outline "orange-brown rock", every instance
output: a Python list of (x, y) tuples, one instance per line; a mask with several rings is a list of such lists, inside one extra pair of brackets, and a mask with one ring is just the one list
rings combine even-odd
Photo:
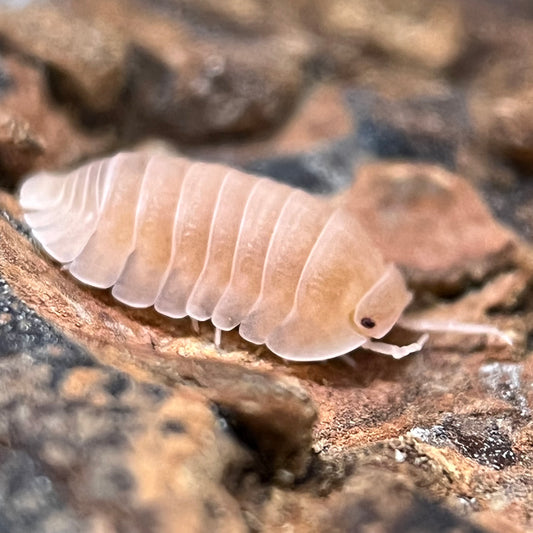
[(94, 135), (80, 128), (74, 123), (66, 110), (59, 107), (50, 97), (46, 84), (46, 77), (41, 68), (13, 54), (8, 54), (3, 57), (2, 66), (9, 75), (10, 83), (0, 93), (0, 183), (4, 186), (12, 185), (24, 174), (39, 168), (62, 168), (73, 164), (85, 157), (93, 155), (109, 148), (115, 141), (115, 137), (107, 131)]
[(478, 283), (489, 275), (507, 268), (516, 261), (517, 242), (515, 236), (496, 221), (471, 185), (463, 178), (435, 165), (390, 162), (370, 164), (360, 168), (356, 176), (354, 185), (345, 197), (347, 202), (388, 259), (404, 267), (410, 281), (415, 286), (429, 288), (438, 292), (456, 292), (470, 282)]
[[(341, 531), (358, 522), (363, 502), (373, 501), (373, 523), (399, 528), (409, 516), (420, 516), (426, 505), (437, 505), (440, 520), (463, 532), (473, 527), (453, 514), (467, 511), (471, 518), (508, 504), (512, 518), (524, 524), (531, 505), (521, 488), (533, 453), (527, 430), (532, 398), (527, 385), (533, 378), (531, 356), (523, 358), (524, 328), (533, 315), (527, 296), (527, 284), (532, 282), (527, 249), (492, 220), (473, 191), (457, 177), (423, 165), (421, 176), (400, 166), (399, 180), (418, 187), (406, 187), (398, 204), (397, 185), (388, 171), (367, 191), (366, 201), (375, 206), (388, 197), (397, 217), (416, 218), (420, 209), (459, 187), (472, 207), (460, 220), (475, 227), (480, 213), (522, 254), (522, 261), (510, 261), (506, 274), (487, 271), (478, 280), (485, 286), (448, 305), (437, 301), (425, 310), (445, 319), (461, 317), (488, 320), (487, 311), (498, 310), (497, 324), (513, 332), (516, 343), (513, 348), (452, 335), (401, 362), (365, 352), (319, 364), (287, 364), (273, 355), (244, 343), (235, 333), (225, 334), (223, 350), (213, 348), (211, 327), (204, 325), (200, 337), (194, 336), (185, 322), (167, 319), (150, 310), (130, 310), (118, 304), (105, 292), (82, 287), (34, 249), (34, 245), (13, 228), (24, 229), (11, 218), (0, 220), (0, 275), (3, 281), (0, 338), (3, 346), (5, 407), (14, 393), (25, 398), (23, 411), (7, 409), (5, 435), (17, 435), (10, 445), (21, 451), (9, 460), (31, 480), (37, 471), (61, 472), (63, 482), (53, 482), (51, 494), (67, 493), (84, 503), (92, 522), (109, 527), (147, 528), (153, 520), (159, 524), (157, 531), (170, 531), (177, 518), (176, 500), (188, 510), (180, 515), (187, 527), (271, 530), (287, 524), (301, 531), (322, 531), (328, 522)], [(59, 514), (66, 523), (79, 523), (78, 509), (63, 502)], [(466, 256), (449, 256), (454, 269), (483, 261)], [(406, 245), (397, 249), (395, 260), (408, 265), (414, 249)], [(373, 209), (374, 224), (383, 228), (392, 211)], [(508, 503), (491, 498), (504, 476)], [(12, 214), (19, 214), (15, 200), (4, 194), (2, 203)], [(379, 503), (385, 497), (397, 503), (386, 512)], [(76, 419), (76, 430), (63, 438), (60, 427), (70, 427)], [(441, 218), (455, 217), (455, 210), (440, 208)], [(105, 510), (96, 506), (103, 498), (108, 502)], [(42, 409), (54, 422), (54, 434)], [(292, 488), (297, 479), (305, 492)], [(434, 498), (441, 504), (419, 503)], [(118, 508), (133, 510), (120, 516)]]
[(31, 129), (27, 122), (0, 104), (0, 169), (3, 174), (21, 174), (29, 170), (35, 163), (36, 158), (43, 153), (42, 141), (38, 137)]
[(0, 8), (0, 32), (12, 47), (42, 60), (57, 72), (61, 84), (73, 86), (65, 90), (78, 92), (85, 102), (95, 110), (107, 109), (116, 103), (125, 83), (125, 61), (126, 45), (112, 29), (103, 24), (91, 24), (69, 12), (64, 7), (45, 2), (32, 2), (22, 8), (12, 5), (5, 5)]
[(533, 90), (529, 87), (524, 89), (510, 92), (499, 97), (491, 98), (477, 103), (479, 131), (488, 146), (527, 171), (533, 168), (533, 129), (531, 125), (533, 121)]
[[(208, 323), (195, 335), (188, 322), (166, 319), (151, 310), (133, 310), (116, 303), (107, 292), (83, 288), (44, 256), (21, 222), (16, 198), (0, 192), (0, 531), (172, 533), (176, 531), (366, 531), (521, 532), (533, 529), (532, 334), (533, 255), (523, 240), (533, 237), (533, 193), (529, 139), (530, 88), (533, 78), (532, 2), (440, 1), (250, 0), (76, 0), (40, 1), (8, 0), (0, 8), (0, 184), (11, 187), (24, 172), (46, 168), (57, 170), (102, 153), (156, 143), (155, 135), (184, 153), (261, 171), (309, 190), (336, 193), (356, 175), (354, 207), (389, 257), (400, 264), (416, 294), (412, 312), (440, 320), (472, 320), (496, 325), (512, 336), (512, 348), (479, 336), (432, 334), (423, 350), (400, 362), (362, 351), (319, 364), (288, 364), (230, 332), (217, 350)], [(404, 343), (412, 334), (397, 328), (387, 340)], [(468, 183), (483, 186), (483, 197), (504, 228)]]

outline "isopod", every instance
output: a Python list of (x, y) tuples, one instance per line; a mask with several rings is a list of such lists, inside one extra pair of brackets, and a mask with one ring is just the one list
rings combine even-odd
[[(265, 344), (274, 353), (286, 359), (306, 361), (334, 358), (360, 346), (398, 358), (420, 349), (427, 336), (408, 346), (397, 346), (375, 341), (385, 336), (398, 321), (412, 297), (398, 269), (386, 261), (351, 213), (345, 208), (264, 177), (256, 177), (222, 165), (199, 162), (162, 154), (120, 153), (115, 156), (94, 161), (64, 175), (42, 172), (27, 179), (20, 189), (20, 201), (27, 223), (45, 251), (82, 283), (101, 288), (111, 288), (114, 298), (128, 305), (143, 308), (153, 306), (160, 313), (175, 318), (190, 317), (198, 322), (210, 319), (219, 333), (239, 326), (240, 336), (254, 344)], [(496, 333), (495, 327), (479, 326), (475, 332)]]

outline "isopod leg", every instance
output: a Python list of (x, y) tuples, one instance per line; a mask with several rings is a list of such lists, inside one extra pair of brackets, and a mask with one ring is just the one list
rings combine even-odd
[(393, 345), (382, 342), (380, 342), (369, 340), (364, 343), (362, 347), (380, 354), (389, 355), (396, 359), (400, 359), (412, 353), (420, 351), (429, 337), (429, 334), (424, 334), (419, 338), (417, 342), (408, 345), (402, 346)]
[(199, 334), (200, 332), (199, 324), (198, 320), (191, 318), (191, 326), (193, 330), (196, 334)]
[[(356, 363), (350, 354), (345, 354), (345, 355), (338, 357), (339, 361), (347, 365), (353, 369), (356, 369), (357, 367)], [(327, 362), (327, 360), (325, 360), (321, 362)]]
[(220, 348), (221, 342), (222, 329), (215, 327), (214, 343), (217, 348)]

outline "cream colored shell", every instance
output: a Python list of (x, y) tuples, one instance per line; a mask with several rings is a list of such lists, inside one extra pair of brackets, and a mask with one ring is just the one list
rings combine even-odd
[[(322, 199), (265, 178), (259, 178), (222, 165), (195, 162), (177, 157), (120, 152), (116, 156), (95, 161), (65, 175), (40, 173), (25, 181), (20, 192), (20, 201), (34, 236), (54, 259), (67, 265), (72, 276), (89, 285), (111, 289), (114, 297), (132, 307), (154, 307), (159, 313), (177, 318), (189, 316), (197, 320), (211, 320), (216, 327), (227, 331), (239, 325), (240, 336), (253, 343), (267, 345), (273, 352), (287, 359), (304, 360), (327, 359), (347, 352), (365, 343), (369, 337), (381, 338), (396, 322), (410, 298), (400, 275), (393, 265), (387, 265), (353, 216)], [(368, 330), (360, 322), (367, 317), (376, 325)]]

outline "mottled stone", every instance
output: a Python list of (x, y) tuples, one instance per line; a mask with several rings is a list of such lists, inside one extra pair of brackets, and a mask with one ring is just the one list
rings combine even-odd
[(275, 156), (257, 160), (243, 165), (244, 170), (257, 174), (268, 176), (276, 180), (304, 190), (308, 192), (322, 194), (332, 194), (349, 186), (352, 180), (355, 151), (354, 153), (352, 139), (345, 139), (308, 152), (297, 154)]
[(381, 98), (373, 92), (357, 90), (349, 92), (349, 99), (357, 125), (357, 148), (362, 156), (384, 159), (397, 159), (440, 163), (451, 169), (455, 168), (459, 148), (467, 140), (470, 126), (466, 103), (462, 94), (445, 88), (441, 88), (435, 92), (421, 95), (414, 92), (413, 96), (393, 99)]
[(531, 53), (533, 48), (533, 28), (531, 24), (531, 4), (522, 1), (494, 3), (489, 0), (475, 0), (463, 4), (465, 30), (472, 45), (463, 49), (463, 56), (455, 67), (454, 74), (468, 83), (473, 96), (480, 95), (500, 96), (530, 87), (533, 80), (533, 62)]
[(57, 77), (56, 83), (61, 86), (61, 90), (76, 96), (86, 105), (97, 111), (108, 109), (115, 104), (123, 88), (125, 79), (125, 43), (118, 38), (117, 34), (103, 24), (94, 25), (74, 16), (58, 3), (46, 2), (31, 2), (26, 5), (20, 6), (7, 4), (0, 7), (0, 34), (11, 46), (35, 57), (49, 65)]
[[(249, 36), (246, 46), (242, 46), (237, 38), (208, 27), (204, 31), (180, 9), (173, 9), (169, 2), (162, 6), (124, 0), (112, 3), (91, 0), (90, 2), (64, 3), (61, 12), (72, 12), (73, 18), (89, 25), (90, 29), (104, 27), (109, 29), (118, 43), (121, 54), (112, 55), (108, 62), (116, 61), (115, 69), (127, 74), (127, 79), (114, 84), (115, 94), (123, 88), (120, 100), (111, 116), (126, 136), (136, 138), (150, 132), (167, 136), (180, 141), (197, 142), (220, 138), (224, 135), (241, 136), (269, 128), (281, 122), (295, 104), (304, 84), (304, 68), (309, 55), (309, 48), (304, 37), (289, 34), (275, 38), (268, 35)], [(214, 21), (213, 27), (217, 28), (224, 23)], [(127, 43), (127, 52), (124, 57), (123, 43)], [(184, 4), (183, 10), (190, 14), (191, 10)], [(103, 38), (102, 47), (108, 42)], [(134, 107), (135, 113), (128, 112)]]
[[(421, 4), (391, 6), (383, 1), (369, 10), (363, 2), (326, 2), (302, 0), (296, 3), (274, 2), (268, 8), (254, 0), (219, 4), (209, 1), (138, 2), (131, 0), (120, 0), (110, 4), (101, 0), (61, 2), (32, 2), (20, 5), (10, 4), (2, 8), (0, 31), (11, 48), (44, 62), (49, 72), (50, 89), (63, 102), (74, 103), (87, 123), (114, 124), (129, 141), (150, 131), (183, 142), (200, 142), (268, 132), (283, 122), (297, 106), (316, 74), (310, 66), (344, 77), (352, 75), (362, 57), (365, 65), (376, 65), (371, 49), (378, 48), (385, 54), (410, 64), (414, 61), (424, 69), (441, 69), (451, 63), (462, 46), (460, 13), (455, 2), (440, 2), (429, 10), (421, 9)], [(429, 38), (433, 46), (423, 45)]]
[(13, 174), (18, 175), (22, 174), (31, 168), (35, 163), (36, 158), (43, 153), (44, 149), (41, 141), (31, 129), (26, 121), (9, 111), (0, 104), (0, 172), (11, 175)]
[(23, 174), (42, 167), (59, 168), (73, 164), (81, 159), (96, 154), (111, 146), (116, 138), (107, 132), (96, 135), (79, 129), (73, 122), (65, 110), (57, 107), (50, 97), (46, 87), (46, 78), (43, 69), (30, 62), (10, 54), (3, 57), (3, 66), (9, 74), (10, 83), (0, 94), (0, 183), (4, 186), (13, 185)]
[(528, 171), (533, 168), (533, 91), (530, 87), (517, 92), (510, 92), (502, 96), (488, 99), (477, 102), (478, 118), (478, 131), (489, 147)]
[[(292, 158), (296, 159), (306, 152), (310, 153), (352, 136), (354, 132), (354, 124), (346, 100), (344, 87), (334, 84), (319, 84), (301, 102), (297, 108), (282, 126), (266, 139), (253, 140), (244, 144), (222, 143), (210, 147), (200, 146), (185, 147), (185, 152), (192, 158), (208, 159), (220, 161), (230, 165), (242, 167), (260, 165), (267, 167), (266, 175), (269, 175), (267, 162)], [(290, 172), (286, 177), (286, 181), (290, 183), (291, 177)]]
[[(475, 0), (464, 5), (465, 14), (464, 19), (472, 46), (464, 50), (464, 56), (455, 66), (454, 75), (467, 90), (467, 97), (474, 133), (473, 139), (482, 155), (478, 182), (492, 182), (498, 186), (489, 189), (496, 209), (501, 210), (497, 203), (506, 202), (512, 211), (529, 210), (533, 197), (531, 188), (523, 187), (521, 183), (510, 183), (517, 178), (517, 171), (528, 176), (531, 172), (531, 130), (530, 126), (533, 74), (533, 27), (531, 23), (531, 5), (525, 2), (495, 3), (485, 0)], [(525, 226), (522, 234), (530, 238), (532, 233), (531, 221), (525, 213), (515, 217), (506, 212), (506, 219), (513, 221), (517, 228)], [(516, 188), (520, 189), (521, 201), (516, 202)]]
[[(251, 43), (245, 49), (221, 44), (206, 46), (202, 55), (198, 54), (193, 44), (189, 44), (191, 51), (184, 69), (178, 69), (170, 63), (146, 53), (141, 48), (137, 48), (132, 60), (135, 75), (131, 85), (131, 105), (138, 106), (142, 112), (141, 118), (150, 129), (185, 142), (195, 142), (219, 139), (229, 136), (234, 138), (271, 128), (281, 122), (294, 106), (303, 85), (303, 63), (305, 59), (296, 47), (294, 51), (285, 43), (270, 39)], [(146, 70), (153, 74), (149, 76), (143, 75)], [(276, 61), (281, 55), (284, 61)]]
[[(399, 485), (396, 477), (377, 470), (370, 470), (351, 480), (343, 493), (331, 497), (327, 509), (317, 515), (318, 526), (315, 531), (326, 530), (339, 533), (349, 530), (373, 530), (387, 532), (401, 531), (407, 533), (414, 533), (420, 531), (434, 531), (454, 533), (482, 533), (482, 529), (475, 526), (451, 512), (434, 504), (423, 492), (417, 493)], [(374, 502), (383, 501), (385, 498), (389, 505), (380, 505)]]
[[(203, 323), (198, 337), (186, 321), (169, 320), (150, 310), (134, 310), (118, 304), (108, 293), (81, 286), (40, 253), (20, 220), (20, 209), (13, 197), (1, 193), (0, 260), (0, 530), (62, 532), (268, 531), (460, 531), (521, 532), (533, 528), (532, 335), (533, 260), (529, 248), (496, 222), (463, 176), (482, 187), (495, 214), (526, 238), (533, 236), (529, 141), (529, 88), (533, 79), (531, 2), (486, 0), (422, 2), (277, 1), (247, 0), (129, 0), (29, 1), (9, 0), (0, 7), (0, 107), (9, 119), (0, 144), (0, 181), (11, 184), (26, 170), (64, 167), (156, 134), (178, 143), (182, 152), (258, 170), (308, 190), (331, 193), (347, 187), (355, 174), (353, 206), (388, 257), (398, 262), (415, 292), (411, 315), (441, 320), (469, 320), (498, 326), (515, 341), (511, 348), (482, 335), (432, 334), (423, 350), (400, 362), (363, 351), (320, 364), (289, 364), (229, 332), (223, 335), (221, 350), (214, 347), (212, 326)], [(27, 153), (8, 166), (6, 154), (23, 154), (11, 141), (34, 138), (43, 152)], [(386, 340), (402, 344), (415, 339), (417, 334), (396, 328)]]
[[(90, 528), (92, 519), (105, 520), (110, 528), (135, 532), (172, 531), (177, 520), (187, 530), (207, 529), (225, 531), (245, 531), (245, 524), (232, 497), (220, 484), (229, 469), (237, 473), (252, 461), (251, 455), (236, 441), (224, 420), (212, 410), (202, 395), (181, 387), (168, 388), (161, 384), (157, 395), (148, 384), (105, 366), (46, 323), (12, 294), (6, 283), (1, 281), (0, 307), (10, 318), (0, 328), (0, 337), (3, 343), (0, 361), (2, 421), (0, 425), (0, 491), (2, 498), (0, 521), (8, 531), (23, 532), (36, 527), (43, 531), (94, 531)], [(164, 425), (179, 418), (182, 429), (178, 432), (161, 431)]]
[(5, 65), (2, 55), (0, 55), (0, 94), (10, 87), (13, 82)]
[[(428, 4), (422, 0), (417, 0), (407, 3), (399, 1), (380, 1), (370, 4), (364, 1), (336, 0), (312, 2), (314, 10), (311, 10), (309, 16), (317, 32), (324, 35), (329, 41), (329, 49), (335, 54), (335, 44), (350, 43), (353, 48), (374, 48), (401, 61), (414, 62), (426, 68), (439, 69), (445, 67), (455, 60), (461, 51), (464, 36), (460, 5), (449, 1), (439, 1)], [(349, 51), (342, 51), (348, 55)]]

